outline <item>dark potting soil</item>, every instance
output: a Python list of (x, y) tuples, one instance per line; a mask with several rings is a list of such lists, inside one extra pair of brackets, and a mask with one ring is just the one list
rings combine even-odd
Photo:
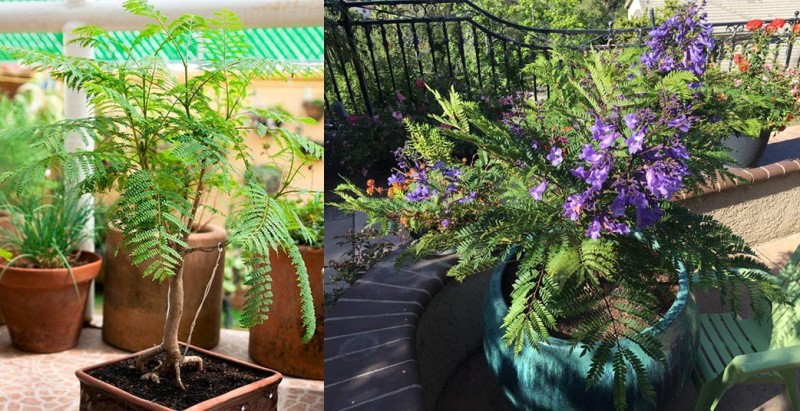
[[(669, 282), (669, 275), (658, 275), (652, 283), (651, 293), (656, 297), (657, 305), (656, 317), (660, 318), (668, 312), (675, 300), (678, 290), (678, 285)], [(557, 318), (557, 329), (550, 332), (551, 336), (562, 339), (570, 339), (582, 322), (586, 320), (585, 316), (574, 316), (576, 317)], [(503, 297), (507, 305), (511, 306), (511, 293), (513, 289), (513, 284), (517, 277), (516, 273), (519, 265), (518, 261), (510, 261), (505, 268), (501, 280), (501, 289)], [(604, 291), (609, 295), (607, 299), (610, 304), (609, 310), (613, 319), (626, 318), (639, 322), (641, 320), (624, 311), (617, 309), (613, 303), (625, 300), (613, 294), (613, 288), (611, 284), (604, 284)], [(606, 332), (604, 337), (614, 333), (612, 326)]]
[[(90, 263), (89, 255), (79, 251), (70, 254), (66, 256), (67, 262), (71, 268), (76, 268)], [(14, 267), (30, 269), (40, 269), (44, 268), (26, 258), (22, 258), (14, 263)], [(6, 264), (6, 260), (0, 259), (0, 263)], [(54, 268), (63, 268), (61, 265)]]
[[(166, 375), (162, 376), (160, 383), (141, 380), (142, 372), (135, 368), (135, 357), (127, 360), (116, 362), (88, 372), (92, 376), (136, 396), (176, 410), (182, 410), (259, 380), (270, 377), (273, 373), (249, 369), (236, 364), (226, 362), (218, 358), (211, 357), (189, 350), (188, 355), (198, 355), (204, 359), (204, 370), (200, 372), (195, 365), (187, 365), (181, 369), (181, 379), (187, 391), (182, 391), (175, 381), (174, 376)], [(157, 364), (156, 358), (151, 358), (146, 365), (145, 370), (152, 370)]]

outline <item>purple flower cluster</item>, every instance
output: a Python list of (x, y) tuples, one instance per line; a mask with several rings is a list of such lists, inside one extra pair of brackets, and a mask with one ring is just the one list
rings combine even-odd
[[(687, 112), (689, 107), (673, 96), (663, 103), (664, 109), (661, 119), (649, 108), (638, 109), (621, 117), (615, 113), (605, 118), (597, 117), (591, 128), (593, 142), (583, 145), (577, 158), (583, 162), (570, 170), (571, 174), (586, 183), (585, 191), (570, 195), (563, 205), (564, 216), (574, 221), (587, 214), (591, 219), (586, 233), (586, 237), (597, 238), (604, 233), (628, 234), (632, 229), (624, 221), (629, 207), (635, 211), (637, 228), (645, 228), (657, 222), (663, 214), (658, 202), (671, 198), (683, 188), (683, 178), (689, 174), (687, 162), (689, 156), (680, 136), (691, 128), (693, 119)], [(648, 138), (659, 127), (672, 137), (654, 139), (660, 141), (647, 146)], [(626, 146), (629, 156), (620, 155), (618, 151)], [(611, 194), (613, 198), (609, 206), (608, 199)]]
[(650, 39), (646, 43), (649, 49), (641, 58), (641, 62), (651, 69), (655, 69), (664, 73), (676, 70), (683, 70), (691, 72), (699, 76), (705, 72), (708, 53), (714, 46), (714, 40), (712, 36), (713, 27), (706, 20), (706, 15), (696, 4), (692, 4), (683, 11), (673, 16), (659, 26), (649, 32)]

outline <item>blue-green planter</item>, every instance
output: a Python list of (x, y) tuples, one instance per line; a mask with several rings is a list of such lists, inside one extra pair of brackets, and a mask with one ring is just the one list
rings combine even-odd
[[(579, 347), (569, 354), (570, 345), (567, 341), (552, 337), (540, 344), (538, 350), (528, 343), (516, 357), (511, 347), (507, 347), (503, 339), (502, 321), (509, 309), (502, 295), (501, 284), (505, 263), (495, 269), (488, 289), (484, 306), (484, 349), (489, 364), (510, 405), (516, 409), (537, 410), (613, 410), (612, 367), (610, 362), (606, 364), (606, 373), (599, 383), (587, 392), (585, 384), (592, 356), (589, 352), (581, 358)], [(659, 405), (680, 394), (690, 374), (698, 346), (697, 308), (693, 296), (689, 293), (688, 275), (683, 269), (679, 276), (679, 289), (676, 300), (660, 322), (661, 331), (651, 327), (648, 331), (656, 333), (663, 345), (666, 360), (664, 364), (650, 358), (632, 341), (622, 339), (622, 344), (633, 350), (644, 362), (657, 392)], [(627, 396), (628, 410), (645, 410), (653, 408), (640, 396), (632, 371), (629, 367)]]

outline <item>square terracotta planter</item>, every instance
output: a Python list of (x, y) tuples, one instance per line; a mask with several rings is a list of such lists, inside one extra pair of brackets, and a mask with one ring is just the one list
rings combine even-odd
[[(202, 355), (211, 357), (243, 367), (271, 374), (270, 376), (239, 388), (222, 395), (202, 402), (186, 409), (186, 411), (217, 410), (247, 410), (270, 411), (277, 410), (278, 398), (278, 386), (282, 379), (282, 375), (278, 372), (231, 358), (196, 347), (191, 345), (192, 350)], [(80, 410), (126, 411), (151, 410), (167, 411), (171, 409), (133, 395), (90, 375), (89, 372), (103, 367), (110, 364), (137, 357), (138, 352), (130, 355), (100, 364), (87, 367), (76, 371), (76, 375), (80, 382), (81, 389)]]

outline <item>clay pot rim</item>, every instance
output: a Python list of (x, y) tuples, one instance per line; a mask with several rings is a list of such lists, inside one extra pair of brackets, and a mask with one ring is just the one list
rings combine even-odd
[[(225, 228), (219, 225), (211, 223), (207, 223), (201, 227), (203, 230), (199, 232), (192, 232), (190, 235), (190, 240), (201, 242), (212, 242), (217, 239), (222, 238), (227, 238), (227, 232)], [(125, 234), (123, 231), (109, 224), (108, 227), (110, 231), (117, 235), (124, 236)]]
[(316, 247), (308, 245), (298, 245), (298, 249), (302, 252), (317, 252), (324, 251), (324, 247)]
[[(15, 283), (30, 283), (25, 279), (33, 279), (34, 285), (43, 286), (48, 285), (48, 281), (42, 281), (46, 278), (54, 278), (66, 276), (71, 284), (72, 280), (68, 269), (64, 268), (47, 269), (43, 268), (30, 268), (11, 266), (6, 270), (0, 282), (8, 285), (6, 280), (9, 275), (16, 277), (15, 279), (23, 281), (15, 281)], [(75, 267), (71, 267), (76, 282), (79, 283), (93, 279), (99, 275), (100, 268), (103, 262), (102, 256), (98, 253), (81, 249), (81, 253), (86, 255), (92, 260), (83, 265)], [(0, 264), (0, 272), (6, 268), (5, 264)]]
[[(254, 390), (275, 384), (279, 384), (283, 378), (280, 372), (253, 364), (244, 362), (228, 356), (190, 345), (189, 347), (196, 352), (242, 366), (272, 373), (274, 375), (243, 386), (217, 397), (212, 398), (185, 409), (185, 411), (197, 411), (206, 410), (217, 404), (245, 394)], [(91, 376), (87, 372), (118, 362), (137, 357), (141, 352), (137, 352), (129, 355), (79, 369), (74, 373), (79, 381), (86, 384), (121, 398), (133, 404), (147, 409), (161, 411), (172, 411), (171, 409), (151, 401), (140, 398), (117, 387)], [(180, 347), (184, 347), (188, 344), (179, 342)]]

